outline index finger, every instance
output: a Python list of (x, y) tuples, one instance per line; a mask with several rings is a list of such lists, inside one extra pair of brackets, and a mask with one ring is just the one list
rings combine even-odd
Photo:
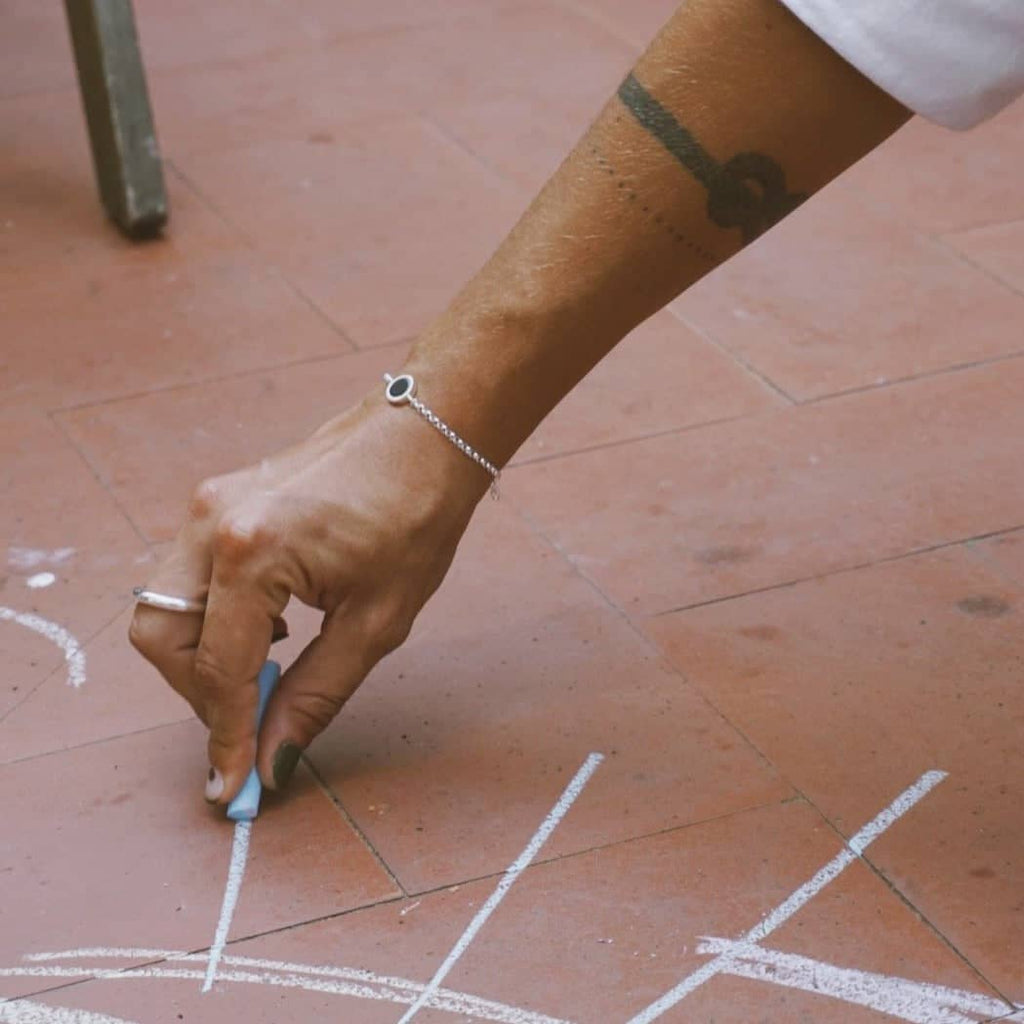
[(194, 661), (195, 685), (203, 701), (210, 733), (208, 746), (211, 769), (206, 791), (208, 801), (227, 805), (241, 787), (255, 761), (258, 707), (257, 676), (268, 655), (275, 619), (283, 608), (250, 574), (222, 570), (215, 560), (201, 636)]

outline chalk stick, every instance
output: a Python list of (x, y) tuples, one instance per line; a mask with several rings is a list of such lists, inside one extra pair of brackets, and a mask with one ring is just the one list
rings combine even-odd
[[(253, 766), (242, 788), (227, 807), (227, 817), (235, 821), (251, 821), (257, 816), (261, 798), (262, 788), (257, 769)], [(257, 716), (257, 730), (263, 717), (270, 696), (279, 680), (281, 668), (278, 663), (268, 660), (260, 671), (258, 678), (259, 700)]]

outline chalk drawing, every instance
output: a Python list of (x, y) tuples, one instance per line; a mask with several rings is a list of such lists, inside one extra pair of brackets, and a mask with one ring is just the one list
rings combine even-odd
[(725, 939), (703, 938), (697, 948), (698, 953), (726, 955), (727, 961), (720, 973), (762, 981), (834, 998), (855, 1005), (863, 1006), (915, 1024), (968, 1024), (989, 1019), (1007, 1012), (1008, 1006), (1000, 999), (953, 988), (837, 966), (798, 955), (768, 950), (756, 945), (737, 943)]
[(46, 564), (53, 566), (62, 564), (75, 554), (75, 547), (66, 547), (49, 550), (14, 546), (10, 546), (8, 550), (8, 564), (15, 569), (28, 570)]
[(446, 959), (422, 993), (400, 1020), (399, 1024), (407, 1024), (427, 1002), (449, 972), (468, 947), (480, 929), (525, 869), (529, 865), (578, 797), (604, 758), (600, 753), (591, 753), (566, 788), (556, 804), (520, 855), (507, 870), (493, 893), (475, 916)]
[[(384, 976), (360, 969), (311, 965), (229, 955), (223, 955), (217, 975), (217, 982), (263, 985), (407, 1005), (416, 1001), (427, 986), (422, 983), (398, 977)], [(160, 957), (171, 963), (195, 963), (196, 967), (189, 969), (156, 966), (107, 968), (102, 967), (38, 966), (0, 968), (0, 977), (42, 977), (101, 980), (118, 982), (152, 979), (203, 980), (207, 955), (155, 949), (109, 949), (105, 948), (34, 954), (24, 958), (37, 963), (81, 959), (120, 959), (135, 961)], [(573, 1024), (567, 1020), (444, 988), (435, 990), (428, 1002), (428, 1007), (465, 1019), (503, 1024)], [(48, 1024), (50, 1018), (40, 1018)]]
[(20, 999), (5, 1003), (0, 1003), (0, 1024), (133, 1024), (123, 1019), (81, 1010), (50, 1006)]
[(214, 941), (210, 949), (208, 965), (202, 989), (204, 993), (210, 991), (214, 981), (218, 964), (228, 937), (231, 922), (240, 892), (245, 870), (251, 833), (252, 820), (244, 820), (235, 823), (228, 876), (219, 919), (216, 929)]
[(35, 574), (26, 579), (26, 586), (32, 589), (40, 589), (47, 588), (57, 581), (54, 573), (48, 571)]
[[(716, 974), (729, 975), (826, 997), (913, 1024), (970, 1024), (993, 1019), (1024, 1021), (1018, 1012), (1024, 1009), (987, 994), (855, 969), (763, 947), (762, 941), (824, 889), (872, 843), (946, 777), (944, 772), (928, 772), (850, 839), (837, 856), (738, 939), (701, 937), (696, 952), (713, 958), (630, 1022), (653, 1020)], [(408, 1007), (404, 1021), (422, 1006), (466, 1020), (497, 1022), (501, 1024), (573, 1024), (570, 1020), (440, 987), (441, 978), (467, 947), (487, 917), (482, 908), (432, 980), (428, 984), (354, 968), (315, 965), (221, 954), (215, 971), (218, 983), (261, 985), (391, 1003)], [(203, 981), (209, 974), (211, 954), (147, 948), (96, 947), (28, 954), (19, 966), (0, 969), (0, 977), (32, 977), (122, 982), (152, 979)], [(553, 831), (598, 765), (601, 755), (591, 755), (519, 858), (505, 874), (486, 905), (489, 914)], [(29, 1005), (19, 1000), (0, 1004), (0, 1024), (131, 1024), (110, 1018), (36, 1004), (17, 1012), (8, 1008)]]
[(73, 635), (61, 626), (32, 613), (23, 613), (4, 606), (0, 606), (0, 621), (11, 621), (43, 636), (62, 650), (67, 666), (67, 683), (76, 688), (81, 686), (86, 680), (86, 656), (79, 643)]
[[(807, 882), (796, 890), (757, 925), (737, 940), (740, 944), (751, 945), (761, 941), (793, 915), (860, 856), (865, 849), (945, 778), (947, 773), (940, 771), (929, 771), (906, 790), (883, 811), (851, 838), (839, 853)], [(627, 1024), (649, 1024), (717, 974), (730, 963), (731, 953), (722, 953), (685, 978), (672, 989), (631, 1019)]]

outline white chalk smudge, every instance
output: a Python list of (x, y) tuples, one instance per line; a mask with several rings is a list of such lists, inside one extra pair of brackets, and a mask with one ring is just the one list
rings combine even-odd
[(914, 1024), (973, 1024), (1009, 1012), (1010, 1007), (1000, 999), (964, 990), (833, 965), (802, 956), (769, 950), (720, 938), (704, 938), (696, 949), (699, 954), (726, 954), (726, 962), (719, 973), (756, 980), (830, 997), (878, 1011)]
[(82, 685), (86, 678), (86, 659), (85, 654), (76, 638), (61, 626), (32, 613), (23, 613), (4, 606), (0, 606), (0, 621), (11, 621), (35, 632), (49, 640), (62, 650), (67, 666), (67, 683), (76, 688)]
[[(739, 945), (750, 946), (760, 942), (784, 923), (861, 855), (865, 849), (945, 778), (948, 773), (941, 771), (931, 771), (926, 773), (848, 841), (845, 847), (807, 882), (795, 891), (756, 925), (736, 941)], [(722, 953), (696, 970), (630, 1020), (627, 1024), (649, 1024), (728, 966), (732, 954)]]
[(48, 571), (35, 574), (27, 578), (25, 582), (28, 587), (34, 589), (40, 589), (49, 587), (56, 581), (56, 577), (54, 573)]
[[(216, 978), (218, 982), (267, 985), (407, 1005), (415, 1001), (426, 987), (423, 983), (401, 978), (379, 975), (363, 969), (320, 966), (230, 955), (223, 955)], [(471, 995), (441, 988), (430, 997), (431, 1008), (474, 1020), (495, 1022), (499, 1024), (573, 1024), (567, 1020)], [(14, 968), (0, 968), (0, 977), (11, 976), (86, 978), (121, 982), (146, 979), (199, 980), (205, 977), (201, 966), (191, 969), (157, 966), (108, 968), (56, 966), (31, 966)], [(116, 959), (143, 960), (162, 956), (169, 961), (202, 964), (208, 956), (167, 950), (128, 948), (97, 948), (28, 955), (25, 959), (40, 962), (64, 959)]]
[(419, 997), (402, 1017), (398, 1024), (407, 1024), (419, 1010), (428, 1004), (435, 1006), (433, 998), (443, 980), (466, 950), (480, 929), (524, 870), (529, 865), (578, 797), (604, 758), (600, 753), (591, 753), (566, 788), (556, 804), (526, 847), (515, 861), (506, 871), (495, 890), (475, 916), (446, 959)]
[(44, 565), (56, 566), (65, 562), (75, 554), (75, 547), (66, 547), (49, 550), (14, 546), (10, 546), (8, 550), (8, 563), (12, 568), (25, 571)]
[(213, 944), (210, 949), (207, 969), (201, 992), (209, 992), (213, 984), (220, 959), (227, 940), (231, 922), (240, 892), (245, 870), (248, 853), (252, 822), (247, 820), (235, 823), (227, 882)]
[(123, 1019), (88, 1011), (52, 1006), (20, 999), (0, 1004), (0, 1023), (5, 1024), (133, 1024)]

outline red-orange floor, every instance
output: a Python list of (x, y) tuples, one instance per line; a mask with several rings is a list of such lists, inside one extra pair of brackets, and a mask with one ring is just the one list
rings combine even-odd
[[(0, 1022), (396, 1022), (426, 993), (417, 1021), (591, 1024), (1024, 1020), (1024, 890), (1024, 105), (963, 136), (915, 122), (759, 243), (636, 331), (521, 449), (498, 503), (484, 502), (449, 578), (404, 648), (380, 665), (333, 728), (314, 745), (288, 799), (270, 800), (253, 828), (248, 872), (212, 993), (200, 993), (227, 875), (232, 827), (200, 799), (206, 768), (204, 731), (126, 642), (131, 586), (146, 579), (196, 482), (301, 437), (398, 364), (411, 337), (486, 256), (624, 73), (674, 0), (254, 0), (136, 0), (173, 209), (165, 239), (133, 247), (105, 223), (97, 202), (60, 4), (15, 0), (0, 11), (0, 888), (0, 999)], [(604, 756), (541, 850), (476, 933), (466, 931), (591, 752)], [(293, 657), (316, 623), (300, 610), (283, 657)], [(436, 993), (428, 985), (464, 934), (472, 938)]]

